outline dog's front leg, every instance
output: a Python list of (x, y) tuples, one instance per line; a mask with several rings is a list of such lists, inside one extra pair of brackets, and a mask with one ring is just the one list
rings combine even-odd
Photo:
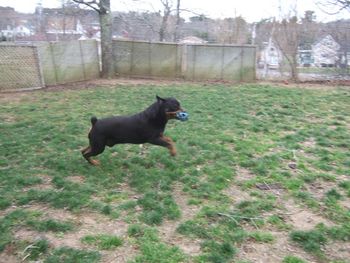
[(172, 156), (176, 156), (176, 151), (175, 144), (171, 138), (161, 135), (160, 137), (150, 140), (149, 143), (161, 146), (168, 148), (170, 153)]

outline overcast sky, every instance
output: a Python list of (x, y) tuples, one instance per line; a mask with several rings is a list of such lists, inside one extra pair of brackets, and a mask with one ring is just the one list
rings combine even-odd
[[(350, 19), (350, 10), (334, 16), (327, 15), (321, 11), (316, 3), (323, 0), (181, 0), (182, 8), (190, 10), (198, 14), (204, 14), (212, 18), (220, 18), (240, 16), (244, 17), (249, 22), (255, 22), (260, 20), (263, 18), (278, 17), (281, 13), (285, 15), (292, 10), (297, 10), (298, 16), (302, 16), (306, 10), (314, 10), (318, 21), (326, 21), (339, 19), (343, 18)], [(111, 0), (112, 11), (126, 11), (130, 10), (139, 11), (157, 11), (161, 10), (160, 0)], [(14, 7), (16, 11), (28, 13), (33, 13), (38, 2), (42, 2), (43, 7), (60, 7), (62, 0), (0, 0), (0, 6), (9, 6)], [(183, 12), (181, 16), (193, 16), (193, 14)], [(174, 4), (177, 1), (173, 0)]]

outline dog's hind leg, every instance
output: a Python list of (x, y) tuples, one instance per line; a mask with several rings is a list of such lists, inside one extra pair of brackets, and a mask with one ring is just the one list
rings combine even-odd
[(152, 144), (162, 146), (168, 148), (170, 153), (172, 156), (176, 156), (176, 151), (175, 144), (171, 138), (167, 137), (163, 136), (153, 139), (152, 139), (149, 141), (148, 142)]
[(91, 159), (92, 156), (95, 156), (102, 153), (104, 151), (105, 147), (105, 145), (101, 143), (93, 143), (93, 144), (86, 148), (86, 150), (81, 152), (83, 156), (90, 164), (95, 165), (99, 165), (99, 161)]

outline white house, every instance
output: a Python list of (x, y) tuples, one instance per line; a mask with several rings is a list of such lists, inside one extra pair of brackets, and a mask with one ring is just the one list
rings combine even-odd
[(23, 25), (20, 25), (14, 28), (9, 27), (11, 26), (7, 26), (7, 29), (3, 30), (1, 30), (0, 35), (1, 35), (9, 39), (12, 39), (18, 37), (28, 36), (33, 35), (33, 32), (27, 27)]
[(188, 36), (183, 38), (177, 43), (184, 44), (204, 44), (208, 42), (203, 39), (195, 36)]
[(326, 36), (315, 42), (312, 46), (312, 53), (314, 61), (314, 65), (318, 67), (334, 67), (338, 61), (339, 59), (338, 54), (340, 47), (340, 46), (334, 39), (331, 35), (326, 35)]
[(270, 69), (275, 69), (279, 68), (280, 64), (282, 61), (283, 57), (282, 53), (279, 48), (275, 45), (273, 41), (269, 41), (268, 43), (264, 43), (264, 47), (261, 51), (260, 54), (259, 63), (259, 67), (264, 67), (265, 64)]

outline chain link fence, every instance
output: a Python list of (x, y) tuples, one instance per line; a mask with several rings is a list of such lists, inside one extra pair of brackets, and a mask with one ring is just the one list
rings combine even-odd
[(0, 91), (5, 91), (21, 89), (31, 89), (43, 87), (49, 85), (65, 84), (65, 83), (88, 80), (98, 78), (100, 74), (100, 61), (98, 51), (98, 41), (90, 40), (85, 41), (49, 42), (39, 42), (35, 45), (0, 45)]
[(0, 91), (7, 90), (17, 89), (36, 88), (44, 87), (39, 61), (37, 50), (38, 49), (34, 46), (2, 45), (0, 45)]

